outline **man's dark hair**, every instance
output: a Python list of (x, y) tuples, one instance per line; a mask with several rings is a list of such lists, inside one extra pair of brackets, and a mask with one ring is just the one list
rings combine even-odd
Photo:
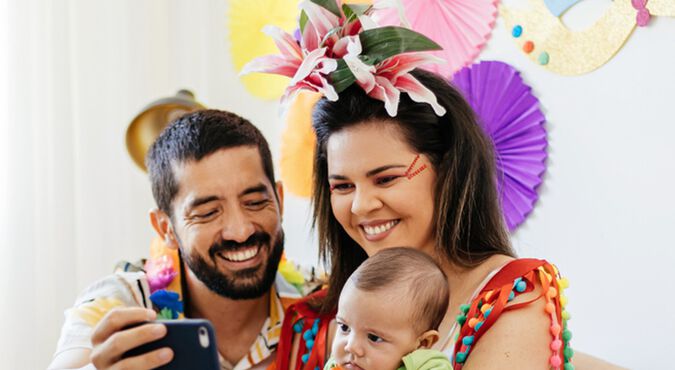
[(153, 195), (159, 209), (172, 217), (171, 204), (178, 190), (178, 186), (173, 171), (173, 165), (191, 161), (199, 161), (203, 158), (222, 149), (244, 146), (258, 147), (264, 171), (271, 184), (276, 196), (275, 180), (272, 159), (268, 144), (260, 131), (249, 121), (235, 114), (229, 112), (216, 110), (203, 110), (187, 114), (173, 121), (160, 135), (150, 148), (146, 157), (146, 166), (149, 171)]

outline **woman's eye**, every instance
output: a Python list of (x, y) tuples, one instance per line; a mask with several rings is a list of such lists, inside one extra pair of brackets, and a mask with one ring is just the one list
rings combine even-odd
[(330, 191), (333, 192), (345, 192), (350, 190), (353, 188), (353, 184), (345, 183), (342, 183), (338, 184), (331, 184), (330, 187)]
[(367, 336), (370, 341), (377, 343), (382, 341), (382, 338), (374, 334), (368, 334)]
[(377, 178), (376, 183), (379, 185), (385, 185), (395, 180), (401, 176), (395, 175), (391, 175), (393, 176), (388, 176)]

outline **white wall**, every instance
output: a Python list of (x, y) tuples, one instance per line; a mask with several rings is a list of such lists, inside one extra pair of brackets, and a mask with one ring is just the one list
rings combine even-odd
[[(516, 48), (500, 20), (481, 58), (503, 60), (518, 68), (541, 101), (548, 119), (549, 147), (548, 171), (536, 210), (514, 236), (514, 243), (520, 255), (542, 257), (554, 262), (571, 281), (569, 295), (574, 347), (629, 367), (647, 369), (664, 367), (669, 356), (670, 335), (675, 329), (675, 321), (668, 311), (675, 301), (668, 288), (675, 281), (669, 273), (675, 260), (675, 245), (669, 233), (675, 226), (675, 161), (673, 105), (675, 101), (675, 75), (673, 71), (675, 18), (656, 18), (647, 29), (638, 29), (617, 56), (601, 69), (578, 78), (553, 75), (527, 60)], [(123, 137), (129, 120), (147, 103), (183, 88), (192, 89), (206, 106), (235, 111), (257, 124), (269, 139), (277, 157), (282, 127), (275, 102), (262, 102), (247, 93), (237, 79), (228, 54), (226, 19), (227, 2), (222, 0), (180, 1), (176, 0), (42, 1), (47, 7), (32, 7), (25, 17), (37, 25), (55, 12), (62, 16), (42, 27), (46, 33), (35, 37), (52, 37), (68, 45), (67, 50), (51, 50), (46, 59), (60, 62), (49, 67), (72, 77), (66, 82), (53, 77), (43, 86), (63, 89), (71, 102), (68, 121), (57, 121), (51, 130), (65, 132), (64, 158), (73, 161), (67, 186), (75, 190), (72, 197), (47, 204), (62, 208), (49, 210), (48, 218), (66, 217), (67, 234), (54, 241), (53, 263), (63, 264), (62, 276), (34, 278), (19, 297), (46, 297), (47, 303), (35, 309), (35, 317), (24, 318), (30, 330), (3, 335), (11, 369), (34, 369), (47, 367), (62, 321), (62, 312), (89, 282), (109, 272), (117, 259), (133, 260), (145, 255), (152, 235), (146, 213), (153, 205), (147, 179), (127, 157)], [(291, 258), (307, 264), (315, 263), (316, 249), (307, 231), (308, 202), (289, 196), (286, 205), (287, 252)], [(22, 318), (21, 306), (13, 302), (6, 311)], [(52, 170), (60, 171), (61, 162), (54, 160)], [(10, 258), (36, 258), (15, 253)], [(64, 257), (58, 250), (73, 249)], [(588, 16), (581, 15), (580, 21), (590, 23)], [(59, 52), (66, 53), (63, 58), (54, 58)], [(9, 324), (13, 330), (24, 324)]]

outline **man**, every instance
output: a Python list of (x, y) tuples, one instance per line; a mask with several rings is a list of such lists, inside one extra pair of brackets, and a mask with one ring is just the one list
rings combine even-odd
[[(281, 226), (283, 187), (275, 181), (269, 147), (259, 130), (246, 120), (231, 113), (213, 110), (205, 110), (183, 116), (168, 127), (151, 147), (147, 159), (154, 198), (158, 207), (150, 213), (151, 224), (168, 248), (179, 251), (178, 268), (173, 270), (170, 258), (158, 259), (158, 265), (145, 265), (147, 272), (120, 272), (95, 283), (79, 297), (74, 308), (68, 311), (57, 350), (49, 369), (79, 368), (116, 369), (150, 369), (170, 362), (174, 353), (168, 347), (135, 357), (122, 358), (122, 354), (130, 349), (165, 336), (166, 326), (159, 324), (147, 324), (126, 329), (131, 325), (157, 319), (156, 308), (163, 317), (195, 317), (207, 319), (214, 325), (222, 369), (264, 369), (272, 363), (281, 328), (284, 306), (302, 296), (276, 270), (282, 257), (284, 236)], [(183, 298), (173, 304), (162, 303), (166, 297)], [(170, 281), (180, 271), (180, 281)]]

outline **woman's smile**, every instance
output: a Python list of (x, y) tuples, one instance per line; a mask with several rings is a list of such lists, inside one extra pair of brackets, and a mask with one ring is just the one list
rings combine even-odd
[(400, 219), (395, 219), (393, 220), (378, 220), (360, 223), (359, 225), (363, 232), (365, 238), (369, 241), (379, 241), (387, 237), (394, 230), (395, 226), (399, 224)]

